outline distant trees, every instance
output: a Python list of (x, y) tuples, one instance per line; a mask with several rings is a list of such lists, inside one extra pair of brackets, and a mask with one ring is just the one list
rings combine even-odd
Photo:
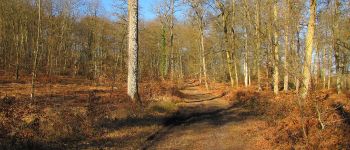
[[(199, 78), (208, 89), (210, 81), (229, 83), (234, 88), (242, 85), (251, 86), (259, 90), (270, 90), (277, 94), (281, 91), (296, 90), (305, 90), (305, 79), (309, 80), (307, 87), (312, 87), (316, 89), (329, 88), (335, 88), (339, 93), (349, 89), (350, 53), (349, 2), (339, 0), (329, 1), (317, 4), (317, 25), (314, 30), (315, 36), (312, 41), (313, 47), (311, 52), (306, 39), (310, 24), (306, 21), (310, 15), (308, 9), (309, 0), (300, 0), (296, 1), (286, 0), (172, 0), (160, 1), (157, 6), (157, 17), (152, 20), (145, 20), (138, 22), (139, 29), (138, 34), (132, 32), (133, 38), (138, 35), (139, 43), (127, 40), (129, 34), (128, 1), (124, 0), (116, 0), (115, 11), (115, 17), (106, 17), (98, 0), (62, 0), (58, 1), (40, 0), (40, 10), (38, 4), (39, 0), (13, 0), (0, 2), (0, 70), (14, 79), (27, 81), (35, 86), (36, 77), (47, 76), (66, 76), (91, 79), (98, 85), (107, 79), (115, 81), (128, 82), (128, 67), (133, 70), (131, 74), (137, 73), (130, 83), (154, 80), (171, 80), (175, 81), (188, 78)], [(129, 65), (129, 42), (132, 49), (131, 56), (139, 60)], [(304, 76), (308, 68), (310, 77)], [(32, 79), (24, 78), (24, 75), (31, 75)], [(135, 51), (137, 45), (139, 56)]]

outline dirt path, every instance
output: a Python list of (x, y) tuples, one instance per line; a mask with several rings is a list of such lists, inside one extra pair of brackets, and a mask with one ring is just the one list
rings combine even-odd
[(253, 149), (249, 146), (254, 136), (254, 132), (259, 129), (253, 126), (260, 121), (252, 113), (245, 109), (236, 105), (231, 104), (230, 102), (221, 97), (224, 95), (216, 95), (201, 89), (197, 86), (190, 86), (181, 91), (185, 95), (182, 103), (179, 104), (179, 111), (173, 118), (169, 119), (165, 122), (165, 127), (153, 135), (148, 138), (147, 142), (143, 145), (142, 149), (202, 149), (209, 149), (207, 150), (218, 149), (222, 150), (225, 149)]

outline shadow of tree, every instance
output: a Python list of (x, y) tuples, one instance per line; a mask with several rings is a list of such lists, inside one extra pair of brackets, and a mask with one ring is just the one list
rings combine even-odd
[(222, 109), (215, 107), (208, 108), (208, 111), (200, 112), (195, 112), (182, 114), (178, 113), (171, 117), (166, 119), (163, 123), (164, 127), (155, 133), (148, 137), (144, 144), (141, 147), (141, 149), (148, 149), (154, 145), (158, 142), (166, 135), (173, 132), (177, 132), (176, 126), (186, 126), (191, 124), (200, 123), (205, 123), (209, 126), (221, 126), (227, 123), (236, 122), (240, 122), (245, 120), (252, 116), (254, 116), (257, 114), (253, 110), (243, 109), (244, 105), (241, 103), (234, 103), (227, 108)]

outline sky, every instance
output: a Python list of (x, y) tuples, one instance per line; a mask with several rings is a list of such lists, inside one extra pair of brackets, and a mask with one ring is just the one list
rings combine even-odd
[[(147, 20), (151, 20), (155, 18), (156, 16), (152, 9), (157, 4), (158, 0), (139, 0), (140, 13), (140, 17), (143, 19)], [(114, 2), (116, 0), (101, 0), (103, 6), (105, 10), (109, 13), (113, 12), (113, 8)]]

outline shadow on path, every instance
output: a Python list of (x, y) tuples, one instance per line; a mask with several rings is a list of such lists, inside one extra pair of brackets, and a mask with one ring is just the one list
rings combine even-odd
[[(214, 101), (214, 100), (225, 101), (220, 98), (228, 94), (225, 92), (217, 96), (209, 95), (209, 98), (199, 99), (188, 99), (183, 103), (191, 103), (192, 107), (184, 107), (182, 108), (170, 118), (166, 119), (163, 124), (164, 127), (155, 133), (148, 137), (141, 149), (151, 149), (164, 139), (167, 135), (178, 132), (181, 132), (184, 125), (188, 127), (195, 124), (201, 124), (195, 127), (197, 128), (192, 130), (204, 130), (208, 128), (213, 128), (222, 126), (228, 123), (233, 123), (240, 122), (245, 120), (249, 117), (255, 115), (255, 113), (242, 108), (242, 104), (235, 103), (227, 106), (219, 106), (212, 104), (203, 104), (203, 102)], [(203, 98), (202, 94), (196, 94), (186, 93), (190, 98), (194, 97)]]

